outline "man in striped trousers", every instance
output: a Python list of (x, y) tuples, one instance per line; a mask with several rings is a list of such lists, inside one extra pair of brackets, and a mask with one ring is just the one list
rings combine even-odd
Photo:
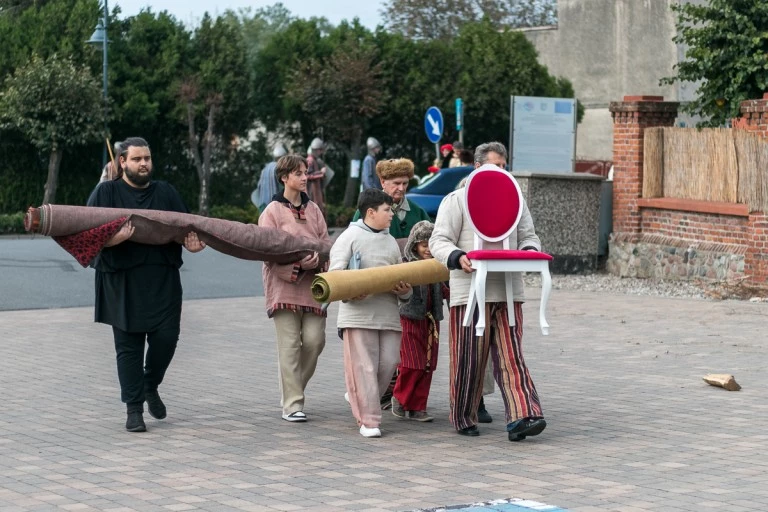
[[(510, 441), (518, 441), (540, 434), (546, 426), (539, 398), (522, 354), (522, 330), (523, 322), (521, 302), (524, 298), (522, 277), (516, 273), (513, 278), (514, 304), (507, 304), (503, 273), (489, 273), (486, 282), (486, 311), (475, 311), (472, 326), (464, 327), (462, 321), (466, 310), (473, 269), (466, 253), (474, 248), (474, 234), (467, 216), (463, 188), (446, 195), (439, 208), (433, 233), (429, 243), (431, 255), (450, 269), (450, 324), (449, 343), (450, 365), (450, 421), (460, 435), (479, 436), (477, 411), (482, 396), (485, 365), (492, 362), (494, 378), (499, 387), (505, 406), (508, 437)], [(510, 247), (523, 250), (540, 250), (541, 246), (527, 205), (523, 204), (523, 212), (519, 224), (510, 237)], [(507, 159), (506, 149), (501, 143), (493, 142), (479, 145), (475, 152), (475, 167), (490, 163), (504, 169)], [(475, 327), (480, 313), (486, 315), (486, 328), (483, 336), (475, 336)], [(510, 328), (508, 319), (508, 307), (514, 308), (515, 326)], [(486, 244), (485, 249), (497, 248), (492, 244)]]

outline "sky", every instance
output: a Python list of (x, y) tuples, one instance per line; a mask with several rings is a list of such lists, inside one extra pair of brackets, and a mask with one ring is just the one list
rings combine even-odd
[[(120, 5), (123, 16), (132, 16), (139, 13), (144, 8), (151, 5), (153, 11), (158, 12), (166, 10), (187, 25), (196, 26), (198, 21), (207, 10), (212, 15), (220, 14), (229, 9), (236, 10), (249, 7), (255, 10), (275, 4), (277, 0), (268, 1), (256, 0), (223, 0), (216, 2), (201, 0), (111, 0), (108, 5), (110, 11), (114, 5)], [(280, 2), (294, 15), (302, 18), (319, 17), (325, 17), (334, 25), (345, 19), (350, 20), (357, 16), (365, 27), (373, 29), (382, 21), (379, 12), (382, 8), (384, 0), (284, 0)]]

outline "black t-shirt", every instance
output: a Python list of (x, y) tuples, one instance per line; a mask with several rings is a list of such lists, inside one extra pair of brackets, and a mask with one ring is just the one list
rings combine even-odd
[[(112, 247), (104, 248), (94, 262), (96, 278), (95, 320), (129, 332), (149, 332), (163, 328), (179, 328), (182, 293), (179, 270), (183, 263), (180, 244), (151, 245), (139, 244), (129, 240)], [(87, 202), (88, 206), (172, 211), (187, 213), (187, 209), (176, 189), (166, 182), (154, 181), (146, 188), (140, 189), (131, 186), (121, 179), (102, 183), (95, 188)]]

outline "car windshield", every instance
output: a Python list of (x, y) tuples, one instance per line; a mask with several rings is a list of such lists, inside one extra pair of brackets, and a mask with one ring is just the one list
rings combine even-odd
[(409, 192), (431, 195), (446, 195), (454, 190), (458, 184), (462, 179), (470, 174), (473, 169), (470, 165), (465, 167), (451, 168), (442, 170), (433, 178), (424, 184), (413, 188)]

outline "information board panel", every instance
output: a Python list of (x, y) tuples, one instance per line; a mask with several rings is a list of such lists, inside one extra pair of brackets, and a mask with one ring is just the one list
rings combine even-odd
[(574, 173), (575, 159), (576, 125), (576, 99), (512, 96), (510, 118), (510, 146), (511, 166), (513, 171), (523, 171), (547, 173)]

